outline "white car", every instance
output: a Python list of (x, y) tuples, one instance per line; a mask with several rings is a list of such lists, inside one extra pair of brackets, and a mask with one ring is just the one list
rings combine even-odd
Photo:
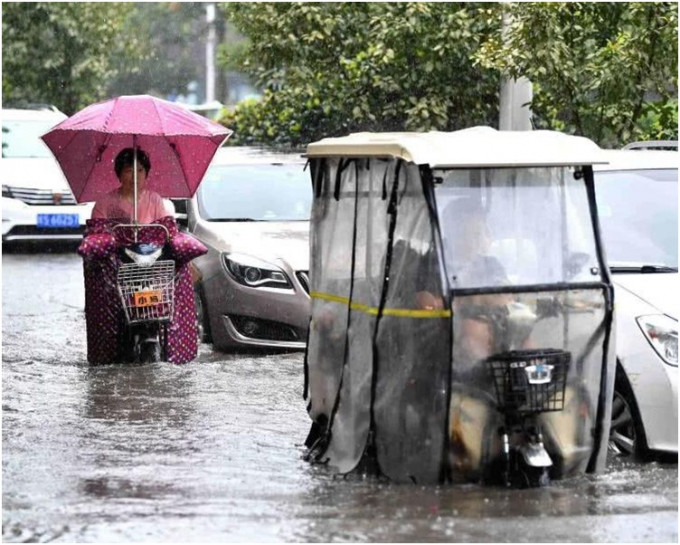
[(49, 109), (37, 110), (2, 109), (2, 244), (23, 241), (60, 240), (80, 240), (87, 220), (91, 214), (93, 203), (77, 205), (66, 180), (58, 164), (40, 136), (67, 117), (63, 113)]
[(617, 330), (617, 371), (610, 440), (610, 448), (621, 455), (645, 456), (651, 452), (678, 454), (678, 399), (677, 386), (678, 364), (678, 318), (680, 286), (678, 271), (678, 151), (607, 150), (604, 155), (609, 164), (595, 167), (596, 196), (606, 255), (614, 281)]

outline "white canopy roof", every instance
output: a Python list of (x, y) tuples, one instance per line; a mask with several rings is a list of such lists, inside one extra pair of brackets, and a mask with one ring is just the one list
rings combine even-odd
[(311, 158), (336, 156), (351, 157), (396, 157), (419, 165), (427, 164), (433, 167), (475, 168), (482, 167), (555, 166), (569, 166), (606, 163), (598, 146), (589, 139), (553, 131), (501, 131), (488, 127), (475, 127), (453, 132), (403, 133), (357, 133), (342, 137), (326, 138), (308, 145), (307, 156)]

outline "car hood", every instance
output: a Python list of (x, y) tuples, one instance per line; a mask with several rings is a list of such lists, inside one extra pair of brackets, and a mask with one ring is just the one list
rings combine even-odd
[(52, 158), (3, 158), (1, 163), (3, 172), (2, 183), (9, 186), (25, 188), (45, 189), (70, 190), (67, 182), (57, 162)]
[(295, 270), (309, 270), (309, 221), (276, 222), (260, 221), (257, 222), (201, 222), (200, 233), (198, 228), (196, 234), (218, 250), (248, 254), (271, 262), (275, 262), (280, 259), (284, 260)]
[(680, 292), (679, 287), (680, 278), (677, 273), (658, 273), (654, 274), (617, 274), (613, 275), (613, 282), (618, 286), (626, 290), (657, 309), (661, 312), (676, 319), (678, 318), (678, 309), (680, 301)]

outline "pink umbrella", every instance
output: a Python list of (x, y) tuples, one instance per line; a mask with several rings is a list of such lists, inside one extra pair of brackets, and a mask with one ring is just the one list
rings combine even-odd
[(173, 103), (145, 95), (119, 97), (91, 105), (57, 125), (42, 137), (60, 165), (77, 201), (84, 202), (94, 201), (120, 185), (113, 168), (114, 159), (122, 149), (136, 146), (144, 150), (149, 156), (151, 167), (147, 180), (147, 187), (164, 197), (189, 198), (195, 193), (216, 151), (233, 132), (229, 129)]

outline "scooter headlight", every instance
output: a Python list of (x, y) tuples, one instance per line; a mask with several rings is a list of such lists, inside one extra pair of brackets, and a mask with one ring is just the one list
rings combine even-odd
[(223, 254), (223, 260), (227, 269), (238, 282), (249, 287), (271, 287), (283, 289), (291, 289), (292, 286), (286, 274), (280, 267), (249, 255), (234, 253)]
[(674, 366), (678, 366), (678, 328), (677, 321), (670, 318), (664, 315), (649, 315), (637, 317), (637, 322), (646, 338), (662, 360), (668, 364)]
[(149, 253), (139, 253), (129, 248), (124, 249), (125, 254), (135, 263), (143, 267), (152, 265), (156, 262), (161, 255), (163, 249), (164, 248), (160, 247), (155, 250)]

